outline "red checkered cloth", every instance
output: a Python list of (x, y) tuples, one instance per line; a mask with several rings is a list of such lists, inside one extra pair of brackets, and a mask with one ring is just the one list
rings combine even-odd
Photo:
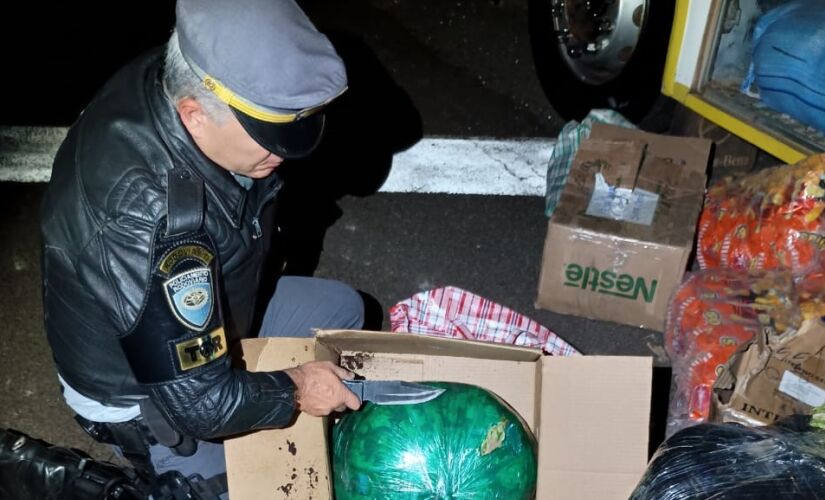
[(393, 306), (389, 309), (392, 332), (404, 332), (494, 342), (542, 349), (549, 355), (566, 356), (580, 354), (577, 350), (552, 331), (529, 318), (495, 302), (455, 287), (446, 287), (419, 293), (408, 299)]

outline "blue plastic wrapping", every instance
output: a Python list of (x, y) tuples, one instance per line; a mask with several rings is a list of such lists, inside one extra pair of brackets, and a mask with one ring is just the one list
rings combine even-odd
[(750, 93), (756, 92), (764, 103), (775, 110), (789, 115), (806, 124), (825, 131), (825, 0), (795, 0), (770, 10), (761, 17), (754, 27), (752, 61), (742, 85), (743, 91)]

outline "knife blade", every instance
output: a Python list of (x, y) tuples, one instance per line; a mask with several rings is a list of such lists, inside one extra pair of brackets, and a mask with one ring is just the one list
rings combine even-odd
[(341, 380), (362, 402), (369, 401), (379, 405), (417, 404), (426, 402), (436, 398), (443, 393), (444, 389), (417, 383), (394, 380)]

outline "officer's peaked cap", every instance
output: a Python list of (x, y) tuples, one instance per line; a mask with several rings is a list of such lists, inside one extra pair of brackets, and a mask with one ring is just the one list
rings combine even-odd
[(319, 142), (324, 122), (323, 107), (347, 89), (347, 79), (344, 64), (327, 37), (318, 31), (298, 5), (292, 0), (177, 0), (176, 27), (183, 56), (207, 87), (229, 106), (248, 133), (263, 147), (286, 159), (306, 156)]

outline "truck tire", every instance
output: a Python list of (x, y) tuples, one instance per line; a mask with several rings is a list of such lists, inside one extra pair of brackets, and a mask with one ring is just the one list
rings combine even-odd
[(528, 15), (531, 46), (538, 78), (546, 95), (554, 109), (565, 119), (582, 119), (592, 108), (610, 108), (618, 111), (635, 123), (651, 122), (653, 129), (664, 127), (659, 117), (672, 103), (661, 94), (661, 84), (673, 18), (675, 0), (528, 0)]

